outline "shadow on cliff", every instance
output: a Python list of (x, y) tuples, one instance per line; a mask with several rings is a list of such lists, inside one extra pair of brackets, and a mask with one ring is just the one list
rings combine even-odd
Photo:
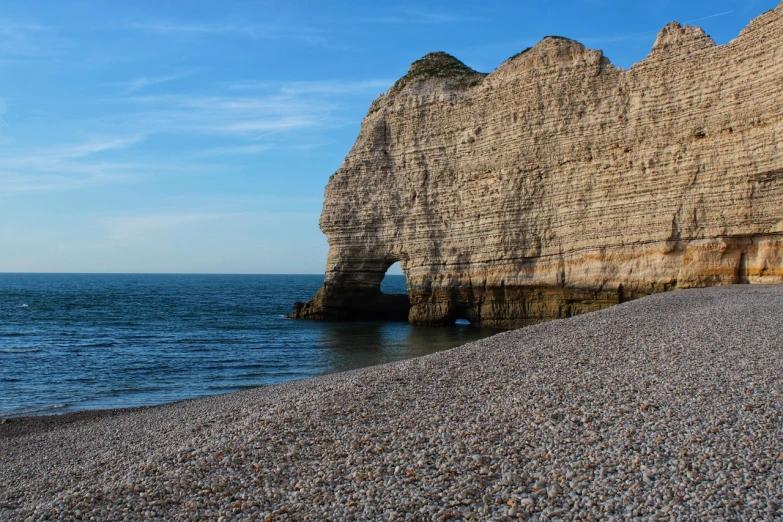
[(385, 262), (383, 267), (376, 270), (365, 270), (359, 280), (348, 278), (327, 280), (319, 291), (309, 302), (294, 302), (294, 310), (288, 317), (298, 319), (308, 319), (338, 321), (385, 321), (408, 322), (411, 303), (408, 293), (406, 277), (402, 275), (386, 275), (393, 262)]

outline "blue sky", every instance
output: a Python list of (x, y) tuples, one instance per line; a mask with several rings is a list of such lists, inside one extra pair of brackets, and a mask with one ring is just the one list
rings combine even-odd
[(328, 245), (318, 226), (324, 186), (350, 149), (370, 102), (406, 72), (410, 63), (431, 51), (447, 51), (479, 71), (489, 72), (510, 56), (550, 35), (563, 35), (603, 51), (615, 65), (627, 68), (647, 55), (658, 31), (671, 20), (702, 26), (720, 45), (730, 41), (753, 18), (779, 4), (777, 0), (646, 1), (584, 0), (395, 2), (158, 0), (3, 1), (0, 9), (0, 272), (322, 273)]

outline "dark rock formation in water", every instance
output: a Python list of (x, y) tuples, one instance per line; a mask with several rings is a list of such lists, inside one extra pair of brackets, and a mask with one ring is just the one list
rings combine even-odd
[[(324, 286), (307, 304), (298, 304), (292, 317), (321, 319), (406, 318), (413, 324), (444, 325), (463, 317), (476, 326), (508, 328), (590, 311), (644, 295), (674, 289), (736, 283), (780, 283), (783, 277), (783, 5), (755, 19), (733, 42), (719, 47), (699, 28), (670, 24), (662, 30), (649, 56), (626, 71), (615, 67), (601, 53), (567, 39), (551, 37), (506, 61), (489, 75), (479, 74), (445, 53), (433, 53), (414, 63), (407, 75), (372, 103), (354, 147), (327, 185), (320, 224), (330, 243)], [(379, 287), (388, 267), (398, 260), (407, 278), (410, 299), (381, 295)]]

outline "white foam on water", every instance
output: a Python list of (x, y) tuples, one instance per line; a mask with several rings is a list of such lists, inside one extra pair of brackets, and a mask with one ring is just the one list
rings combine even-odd
[(63, 409), (69, 405), (66, 403), (58, 403), (54, 404), (45, 406), (38, 408), (33, 408), (17, 410), (10, 412), (10, 415), (15, 416), (22, 416), (41, 413)]
[(40, 352), (43, 350), (39, 348), (34, 348), (32, 349), (0, 349), (0, 353), (9, 354), (16, 354), (33, 353)]

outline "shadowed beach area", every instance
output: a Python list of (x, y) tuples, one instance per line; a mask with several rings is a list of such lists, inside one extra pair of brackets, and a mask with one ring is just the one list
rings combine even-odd
[(658, 294), (589, 314), (511, 331), (434, 355), (344, 373), (156, 407), (8, 420), (0, 425), (0, 519), (167, 520), (361, 520), (660, 519), (774, 519), (783, 515), (783, 286), (741, 285)]

